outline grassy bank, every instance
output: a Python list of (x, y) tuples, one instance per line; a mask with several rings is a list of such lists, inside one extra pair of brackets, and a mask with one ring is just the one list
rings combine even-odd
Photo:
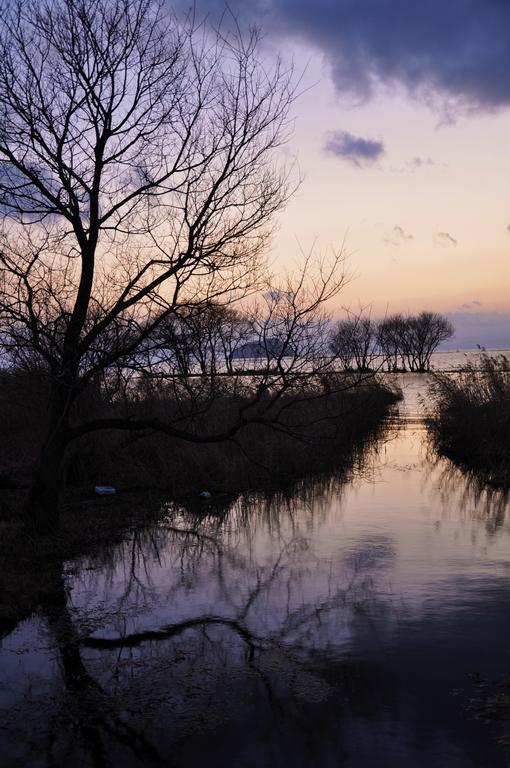
[(493, 358), (484, 355), (475, 367), (471, 364), (459, 374), (436, 374), (430, 387), (433, 409), (429, 422), (430, 432), (434, 446), (440, 454), (446, 456), (465, 468), (476, 473), (481, 481), (490, 485), (510, 486), (510, 361), (504, 356)]

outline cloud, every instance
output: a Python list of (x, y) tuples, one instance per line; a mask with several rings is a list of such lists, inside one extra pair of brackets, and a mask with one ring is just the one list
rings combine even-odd
[(508, 41), (510, 34), (510, 3), (500, 0), (429, 0), (425, 3), (421, 0), (337, 0), (334, 11), (330, 0), (317, 0), (313, 4), (306, 0), (273, 0), (277, 13), (324, 52), (330, 64), (334, 82), (339, 91), (353, 92), (363, 99), (369, 98), (382, 82), (387, 85), (399, 84), (420, 97), (440, 94), (443, 99), (475, 108), (491, 108), (510, 105), (510, 48)]
[(412, 234), (407, 234), (401, 226), (394, 226), (393, 231), (398, 238), (403, 241), (407, 241), (412, 240), (414, 239)]
[(284, 300), (291, 300), (293, 297), (293, 293), (289, 291), (275, 290), (271, 290), (264, 293), (263, 296), (264, 299), (269, 302), (278, 302)]
[[(390, 0), (300, 0), (252, 0), (249, 5), (243, 0), (230, 0), (229, 5), (242, 21), (255, 21), (281, 38), (291, 36), (309, 42), (326, 56), (337, 91), (354, 93), (361, 99), (369, 98), (380, 85), (400, 85), (419, 98), (439, 94), (444, 100), (472, 108), (491, 109), (510, 105), (510, 44), (510, 3), (506, 0)], [(224, 7), (224, 0), (197, 0), (197, 10), (219, 15)], [(190, 0), (180, 0), (188, 8)]]
[(421, 171), (428, 168), (447, 168), (446, 164), (442, 162), (437, 162), (429, 157), (414, 156), (414, 157), (404, 162), (404, 164), (399, 166), (392, 166), (388, 169), (390, 172), (399, 174), (406, 173), (413, 173)]
[(408, 162), (408, 166), (413, 169), (420, 169), (426, 167), (434, 166), (435, 162), (430, 157), (426, 158), (421, 157), (417, 156), (412, 159), (412, 160)]
[[(18, 218), (22, 215), (26, 220), (37, 219), (40, 213), (48, 210), (48, 201), (35, 185), (31, 183), (23, 173), (6, 160), (0, 160), (0, 214), (9, 217)], [(45, 168), (37, 165), (33, 162), (26, 161), (27, 166), (53, 194), (55, 198), (59, 197), (61, 192), (61, 182), (56, 173), (51, 173)]]
[(323, 148), (326, 153), (332, 154), (349, 162), (358, 167), (371, 165), (383, 156), (385, 152), (384, 146), (382, 142), (375, 140), (356, 136), (348, 132), (342, 131), (329, 132)]
[(401, 226), (397, 225), (392, 228), (391, 234), (382, 239), (385, 244), (397, 247), (406, 243), (414, 239), (413, 234), (407, 233)]
[(462, 304), (459, 308), (459, 311), (468, 311), (473, 310), (479, 308), (483, 306), (482, 302), (474, 298), (471, 302), (467, 302)]
[(436, 235), (435, 240), (438, 245), (445, 247), (451, 246), (456, 247), (458, 244), (458, 240), (453, 237), (449, 232), (438, 232)]

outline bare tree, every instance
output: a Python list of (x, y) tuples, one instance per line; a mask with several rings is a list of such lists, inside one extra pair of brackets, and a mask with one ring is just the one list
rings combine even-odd
[(397, 371), (399, 367), (404, 368), (405, 364), (404, 354), (402, 348), (403, 331), (405, 324), (405, 319), (400, 313), (386, 317), (380, 321), (377, 328), (377, 344), (381, 352), (387, 363), (388, 370)]
[(436, 350), (440, 343), (452, 337), (454, 333), (453, 325), (443, 316), (437, 313), (423, 311), (418, 315), (407, 319), (408, 329), (408, 334), (410, 338), (409, 349), (410, 368), (419, 372), (424, 372), (430, 369), (431, 354)]
[(361, 372), (370, 370), (377, 356), (377, 328), (370, 315), (361, 312), (357, 314), (350, 313), (347, 319), (338, 322), (331, 333), (330, 348), (334, 355), (340, 359), (344, 368), (354, 368)]
[(437, 313), (423, 311), (417, 316), (410, 315), (406, 317), (401, 314), (397, 314), (387, 317), (379, 323), (377, 331), (377, 342), (380, 349), (387, 361), (389, 370), (409, 370), (415, 372), (424, 372), (429, 370), (432, 353), (436, 350), (440, 343), (452, 337), (454, 332), (454, 328), (447, 318)]
[(251, 334), (248, 320), (241, 311), (218, 303), (190, 308), (181, 314), (167, 317), (160, 326), (157, 334), (158, 346), (158, 354), (161, 359), (169, 356), (173, 361), (168, 360), (170, 369), (175, 368), (184, 376), (189, 376), (198, 370), (199, 374), (207, 376), (221, 372), (234, 374), (234, 360), (242, 355), (241, 346), (250, 340)]
[[(28, 504), (29, 520), (38, 533), (56, 530), (67, 448), (71, 441), (98, 428), (159, 428), (175, 437), (206, 442), (230, 436), (250, 418), (246, 409), (219, 434), (202, 434), (170, 424), (113, 419), (81, 420), (76, 417), (76, 401), (89, 383), (106, 370), (119, 371), (141, 359), (155, 363), (150, 352), (160, 328), (207, 311), (214, 304), (227, 306), (256, 290), (264, 281), (264, 256), (276, 214), (285, 203), (290, 191), (288, 174), (275, 163), (274, 153), (288, 134), (288, 111), (294, 97), (292, 74), (279, 61), (269, 70), (259, 62), (257, 33), (215, 32), (189, 18), (182, 21), (167, 12), (159, 0), (57, 0), (40, 5), (20, 2), (3, 9), (0, 18), (0, 203), (3, 213), (0, 248), (0, 330), (6, 354), (14, 361), (36, 358), (49, 374), (48, 427)], [(286, 291), (290, 298), (269, 309), (258, 330), (279, 320), (286, 347), (306, 346), (304, 326), (320, 316), (320, 307), (341, 285), (336, 257), (333, 271), (320, 271), (305, 302), (302, 278)], [(305, 369), (297, 364), (256, 390), (254, 397), (288, 388), (290, 375), (304, 375)]]

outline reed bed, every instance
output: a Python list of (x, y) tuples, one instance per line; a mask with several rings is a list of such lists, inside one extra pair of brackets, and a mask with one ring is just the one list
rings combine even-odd
[(428, 423), (433, 444), (440, 454), (452, 459), (458, 464), (476, 473), (482, 481), (490, 485), (510, 486), (510, 360), (505, 356), (490, 357), (484, 354), (476, 364), (468, 364), (460, 373), (438, 373), (434, 375), (429, 391), (432, 403), (432, 411)]

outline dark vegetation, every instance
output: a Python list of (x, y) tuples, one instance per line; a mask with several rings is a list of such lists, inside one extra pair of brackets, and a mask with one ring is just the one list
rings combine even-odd
[[(268, 493), (287, 487), (291, 490), (300, 479), (315, 473), (333, 472), (341, 479), (362, 462), (367, 449), (383, 433), (385, 416), (398, 397), (371, 378), (351, 388), (343, 376), (344, 391), (327, 392), (327, 386), (304, 398), (288, 395), (282, 404), (285, 415), (280, 418), (281, 429), (253, 423), (233, 441), (201, 445), (176, 439), (156, 431), (127, 432), (113, 431), (93, 432), (79, 439), (69, 455), (68, 483), (60, 529), (53, 537), (28, 538), (20, 514), (26, 493), (31, 484), (32, 461), (36, 460), (45, 431), (48, 380), (38, 372), (8, 372), (0, 376), (2, 490), (0, 494), (0, 535), (3, 567), (0, 576), (0, 631), (8, 631), (40, 602), (49, 600), (61, 578), (64, 561), (87, 552), (97, 553), (135, 529), (148, 527), (164, 514), (163, 503), (170, 499), (184, 505), (199, 517), (228, 504), (238, 490), (263, 489)], [(103, 417), (122, 411), (149, 418), (161, 410), (180, 408), (168, 383), (166, 389), (158, 382), (158, 397), (144, 381), (128, 402), (111, 403), (100, 388), (85, 393), (77, 406), (87, 409), (90, 417)], [(239, 402), (233, 403), (226, 390), (217, 395), (200, 429), (214, 428), (239, 409)], [(94, 496), (94, 484), (113, 483), (120, 491), (113, 497), (105, 498)], [(211, 491), (212, 499), (200, 500), (199, 491), (205, 489)]]
[(485, 354), (476, 365), (469, 363), (463, 371), (455, 374), (435, 374), (430, 387), (433, 410), (428, 422), (434, 447), (442, 454), (450, 458), (468, 470), (475, 473), (481, 481), (490, 485), (510, 486), (510, 362), (505, 356), (491, 357)]
[[(95, 485), (112, 484), (120, 490), (151, 487), (165, 489), (175, 497), (194, 495), (204, 489), (217, 493), (264, 487), (303, 475), (348, 466), (377, 428), (399, 396), (370, 376), (331, 374), (291, 388), (276, 401), (269, 394), (253, 402), (253, 391), (259, 388), (259, 377), (252, 375), (218, 377), (211, 392), (211, 379), (171, 377), (159, 378), (142, 377), (131, 382), (130, 388), (121, 392), (97, 383), (86, 390), (75, 404), (76, 420), (86, 411), (89, 421), (115, 422), (115, 430), (92, 431), (76, 438), (67, 456), (66, 474), (70, 486), (92, 490)], [(5, 490), (30, 487), (36, 461), (47, 426), (47, 402), (50, 383), (43, 371), (11, 371), (0, 375), (1, 440), (0, 445), (0, 484)], [(149, 428), (152, 421), (171, 420), (192, 435), (194, 430), (203, 438), (235, 425), (244, 407), (249, 412), (249, 424), (224, 441), (197, 442)], [(129, 425), (136, 423), (148, 425), (135, 433), (117, 428), (124, 421)]]
[(398, 314), (389, 316), (380, 321), (373, 320), (369, 314), (350, 315), (347, 319), (337, 323), (331, 335), (330, 348), (339, 360), (344, 369), (363, 371), (386, 367), (388, 371), (427, 372), (430, 368), (431, 356), (440, 343), (452, 337), (454, 332), (452, 324), (443, 315), (424, 311), (415, 316)]

